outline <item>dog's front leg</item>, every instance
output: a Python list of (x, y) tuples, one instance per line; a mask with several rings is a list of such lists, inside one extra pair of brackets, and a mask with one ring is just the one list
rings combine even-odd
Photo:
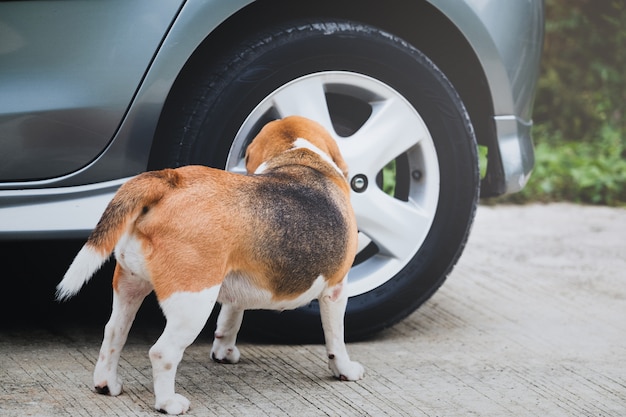
[(322, 324), (324, 332), (329, 363), (329, 367), (335, 377), (341, 380), (355, 381), (363, 378), (364, 374), (364, 369), (361, 364), (350, 360), (344, 341), (344, 318), (347, 302), (347, 297), (345, 289), (345, 278), (344, 281), (336, 286), (326, 289), (319, 300)]
[(175, 393), (175, 380), (177, 368), (183, 356), (185, 350), (196, 338), (204, 326), (216, 302), (220, 286), (218, 285), (199, 292), (178, 292), (159, 302), (166, 318), (166, 325), (163, 333), (150, 350), (149, 355), (151, 360), (153, 371), (155, 402), (155, 409), (170, 414), (183, 414), (189, 409), (190, 401), (180, 394)]
[(93, 377), (95, 389), (98, 393), (116, 396), (122, 392), (122, 384), (117, 372), (120, 356), (132, 323), (139, 308), (145, 297), (152, 291), (152, 287), (147, 281), (134, 279), (118, 264), (115, 271), (117, 286), (113, 294), (113, 304), (111, 316), (105, 327), (104, 336)]
[(211, 352), (211, 358), (216, 362), (233, 364), (238, 362), (241, 354), (236, 346), (236, 338), (242, 323), (244, 311), (229, 304), (223, 304), (218, 317), (214, 340)]

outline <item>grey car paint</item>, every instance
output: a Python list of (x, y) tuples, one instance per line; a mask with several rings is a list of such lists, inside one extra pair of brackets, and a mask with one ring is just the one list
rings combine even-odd
[[(102, 1), (0, 2), (0, 178), (0, 238), (31, 237), (83, 237), (91, 230), (114, 191), (125, 179), (146, 169), (151, 142), (167, 94), (186, 61), (209, 33), (250, 2), (240, 0), (218, 1)], [(457, 0), (430, 0), (432, 4), (458, 27), (474, 51), (486, 77), (492, 102), (499, 161), (503, 170), (498, 192), (516, 192), (525, 185), (534, 163), (530, 133), (532, 101), (537, 78), (543, 32), (543, 1)], [(116, 76), (122, 70), (125, 77)]]
[(30, 2), (0, 3), (0, 71), (1, 75), (0, 96), (0, 181), (24, 181), (63, 176), (84, 167), (100, 153), (110, 141), (154, 55), (179, 6), (176, 2), (162, 2), (157, 9), (150, 2), (117, 0), (112, 2), (42, 2), (34, 5)]

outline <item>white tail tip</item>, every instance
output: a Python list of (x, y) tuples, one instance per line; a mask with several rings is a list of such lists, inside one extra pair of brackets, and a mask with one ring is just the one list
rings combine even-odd
[(104, 256), (90, 246), (86, 245), (81, 248), (74, 260), (65, 274), (63, 280), (57, 285), (56, 292), (56, 299), (60, 301), (66, 300), (78, 293), (81, 288), (102, 265), (108, 258), (108, 256)]

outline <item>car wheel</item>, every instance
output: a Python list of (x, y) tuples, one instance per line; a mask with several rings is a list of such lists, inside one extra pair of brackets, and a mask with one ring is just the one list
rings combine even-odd
[[(414, 311), (438, 289), (457, 260), (466, 241), (476, 208), (479, 190), (479, 173), (475, 139), (469, 118), (457, 93), (439, 69), (422, 53), (401, 39), (374, 27), (354, 22), (325, 20), (292, 22), (264, 30), (235, 45), (218, 58), (202, 56), (190, 62), (185, 85), (169, 100), (156, 136), (152, 167), (204, 164), (244, 173), (244, 149), (267, 121), (295, 114), (311, 118), (325, 126), (336, 139), (349, 166), (353, 203), (359, 227), (359, 250), (348, 278), (349, 301), (345, 317), (346, 339), (361, 338), (393, 325)], [(318, 340), (322, 336), (317, 302), (290, 312), (246, 312), (245, 331), (297, 340)], [(211, 66), (204, 63), (210, 58), (215, 62)]]

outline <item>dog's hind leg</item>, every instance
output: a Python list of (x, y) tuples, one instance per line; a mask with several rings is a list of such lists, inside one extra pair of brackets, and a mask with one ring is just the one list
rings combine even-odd
[(117, 371), (120, 355), (137, 312), (144, 299), (152, 290), (152, 286), (148, 281), (134, 278), (118, 264), (115, 269), (114, 276), (115, 287), (113, 294), (113, 303), (111, 316), (105, 327), (104, 336), (97, 363), (94, 372), (94, 383), (95, 389), (98, 393), (116, 396), (122, 392), (122, 383), (118, 376)]
[(155, 402), (155, 409), (170, 414), (180, 414), (187, 411), (190, 403), (184, 396), (175, 393), (175, 378), (178, 365), (182, 358), (184, 351), (196, 338), (204, 326), (215, 304), (219, 292), (220, 284), (201, 291), (195, 292), (177, 292), (159, 302), (166, 318), (166, 326), (161, 336), (149, 351), (153, 371)]
[(211, 358), (216, 362), (233, 364), (238, 362), (241, 354), (236, 346), (235, 347), (237, 335), (241, 326), (244, 312), (242, 309), (236, 308), (229, 304), (223, 304), (220, 311), (217, 321), (217, 327), (215, 332), (215, 336), (211, 352)]
[(364, 369), (361, 364), (350, 360), (344, 341), (344, 316), (347, 304), (347, 295), (345, 289), (345, 278), (343, 282), (333, 287), (327, 288), (319, 299), (320, 310), (330, 368), (334, 376), (341, 380), (355, 381), (363, 378), (364, 374)]

